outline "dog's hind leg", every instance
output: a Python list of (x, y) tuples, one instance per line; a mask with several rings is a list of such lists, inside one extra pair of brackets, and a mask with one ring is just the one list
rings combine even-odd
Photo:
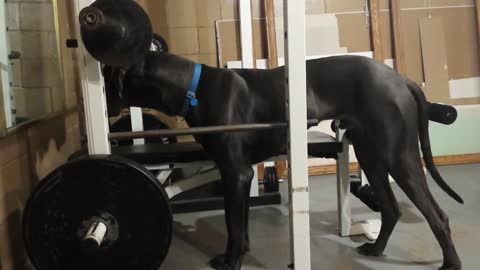
[(254, 173), (252, 167), (248, 166), (239, 166), (239, 162), (228, 162), (223, 161), (219, 166), (224, 183), (225, 214), (228, 234), (228, 240), (225, 254), (216, 257), (210, 261), (210, 265), (215, 269), (220, 270), (240, 270), (243, 258), (246, 251), (248, 235), (248, 224), (249, 200), (251, 183)]
[(405, 192), (412, 202), (420, 211), (423, 214), (441, 247), (444, 258), (444, 263), (440, 270), (461, 270), (461, 263), (454, 246), (451, 236), (448, 217), (439, 206), (434, 199), (428, 187), (426, 179), (420, 160), (420, 156), (417, 143), (413, 148), (418, 148), (412, 151), (406, 150), (398, 155), (391, 170), (392, 175), (401, 189)]
[(365, 173), (374, 192), (381, 214), (382, 223), (380, 233), (375, 243), (366, 243), (358, 248), (359, 253), (369, 256), (381, 256), (387, 244), (389, 238), (400, 216), (400, 212), (398, 204), (389, 182), (387, 169), (375, 153), (374, 146), (363, 133), (362, 129), (356, 128), (349, 131), (349, 138), (352, 142), (357, 158), (362, 169)]

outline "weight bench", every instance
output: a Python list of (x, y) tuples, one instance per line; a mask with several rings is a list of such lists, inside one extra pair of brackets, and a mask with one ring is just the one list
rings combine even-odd
[[(165, 186), (165, 190), (171, 200), (172, 209), (174, 213), (182, 213), (223, 209), (223, 196), (218, 191), (218, 181), (221, 177), (213, 162), (201, 145), (195, 142), (173, 144), (145, 144), (112, 147), (113, 154), (128, 158), (144, 165), (148, 169), (155, 172), (157, 179)], [(344, 132), (338, 129), (336, 137), (331, 136), (322, 132), (309, 130), (308, 135), (308, 153), (310, 158), (336, 158), (337, 170), (338, 213), (339, 229), (339, 235), (344, 236), (364, 234), (370, 239), (375, 239), (381, 224), (379, 220), (372, 220), (357, 222), (352, 222), (350, 208), (349, 142), (344, 136)], [(261, 206), (281, 203), (281, 198), (278, 192), (264, 193), (257, 197), (252, 197), (250, 201), (251, 206)], [(188, 169), (193, 169), (194, 173), (167, 183), (175, 169)], [(266, 161), (284, 160), (285, 156), (273, 157)], [(204, 193), (201, 197), (197, 194)]]

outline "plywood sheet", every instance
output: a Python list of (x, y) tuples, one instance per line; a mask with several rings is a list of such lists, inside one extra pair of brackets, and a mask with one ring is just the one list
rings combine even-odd
[[(449, 79), (460, 79), (480, 76), (480, 62), (477, 60), (480, 59), (475, 22), (475, 10), (472, 6), (465, 8), (432, 9), (430, 12), (427, 10), (411, 10), (402, 12), (405, 34), (405, 51), (407, 76), (418, 82), (424, 82), (420, 44), (419, 23), (419, 19), (431, 15), (434, 17), (441, 17), (443, 21), (443, 25), (446, 39), (447, 57), (449, 65)], [(381, 16), (388, 16), (387, 14)]]
[(328, 13), (353, 12), (358, 11), (364, 11), (365, 9), (365, 1), (363, 0), (325, 0), (325, 12)]
[[(340, 44), (338, 18), (333, 14), (320, 14), (316, 15), (306, 15), (306, 50), (307, 56), (338, 53), (344, 53), (347, 51)], [(283, 36), (284, 28), (283, 17), (277, 17), (276, 20), (278, 55), (280, 57), (284, 57), (284, 34)]]
[[(215, 31), (216, 31), (218, 54), (219, 62), (221, 67), (225, 66), (227, 62), (241, 59), (240, 29), (240, 25), (238, 20), (230, 20), (228, 21), (217, 21)], [(267, 57), (266, 46), (266, 42), (265, 19), (253, 19), (252, 23), (253, 29), (253, 47), (255, 59), (262, 59)]]
[(337, 14), (336, 16), (338, 21), (339, 37), (339, 42), (341, 47), (346, 47), (348, 50), (348, 52), (355, 52), (372, 51), (372, 46), (370, 36), (370, 30), (368, 20), (363, 12), (356, 14)]
[(445, 40), (445, 36), (443, 28), (443, 20), (439, 17), (432, 17), (420, 18), (420, 31), (422, 52), (426, 87), (426, 94), (428, 99), (433, 102), (445, 102), (450, 99), (449, 94), (448, 71), (447, 54)]

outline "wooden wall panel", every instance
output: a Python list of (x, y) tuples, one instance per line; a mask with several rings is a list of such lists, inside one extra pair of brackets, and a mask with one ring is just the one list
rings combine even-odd
[(381, 34), (382, 34), (381, 28), (379, 0), (369, 0), (370, 17), (371, 33), (371, 39), (373, 50), (373, 54), (375, 59), (380, 62), (384, 62), (383, 50), (383, 46)]
[(425, 17), (420, 19), (420, 24), (421, 42), (424, 72), (426, 87), (426, 94), (430, 101), (444, 103), (448, 101), (450, 95), (449, 92), (449, 84), (447, 56), (443, 23), (442, 19), (439, 17)]

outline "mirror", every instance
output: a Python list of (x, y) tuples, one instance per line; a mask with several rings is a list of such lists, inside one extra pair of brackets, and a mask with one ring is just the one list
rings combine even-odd
[(0, 61), (5, 117), (7, 129), (64, 109), (64, 89), (59, 40), (56, 8), (56, 0), (38, 1), (31, 1), (20, 0), (10, 2), (0, 1)]

